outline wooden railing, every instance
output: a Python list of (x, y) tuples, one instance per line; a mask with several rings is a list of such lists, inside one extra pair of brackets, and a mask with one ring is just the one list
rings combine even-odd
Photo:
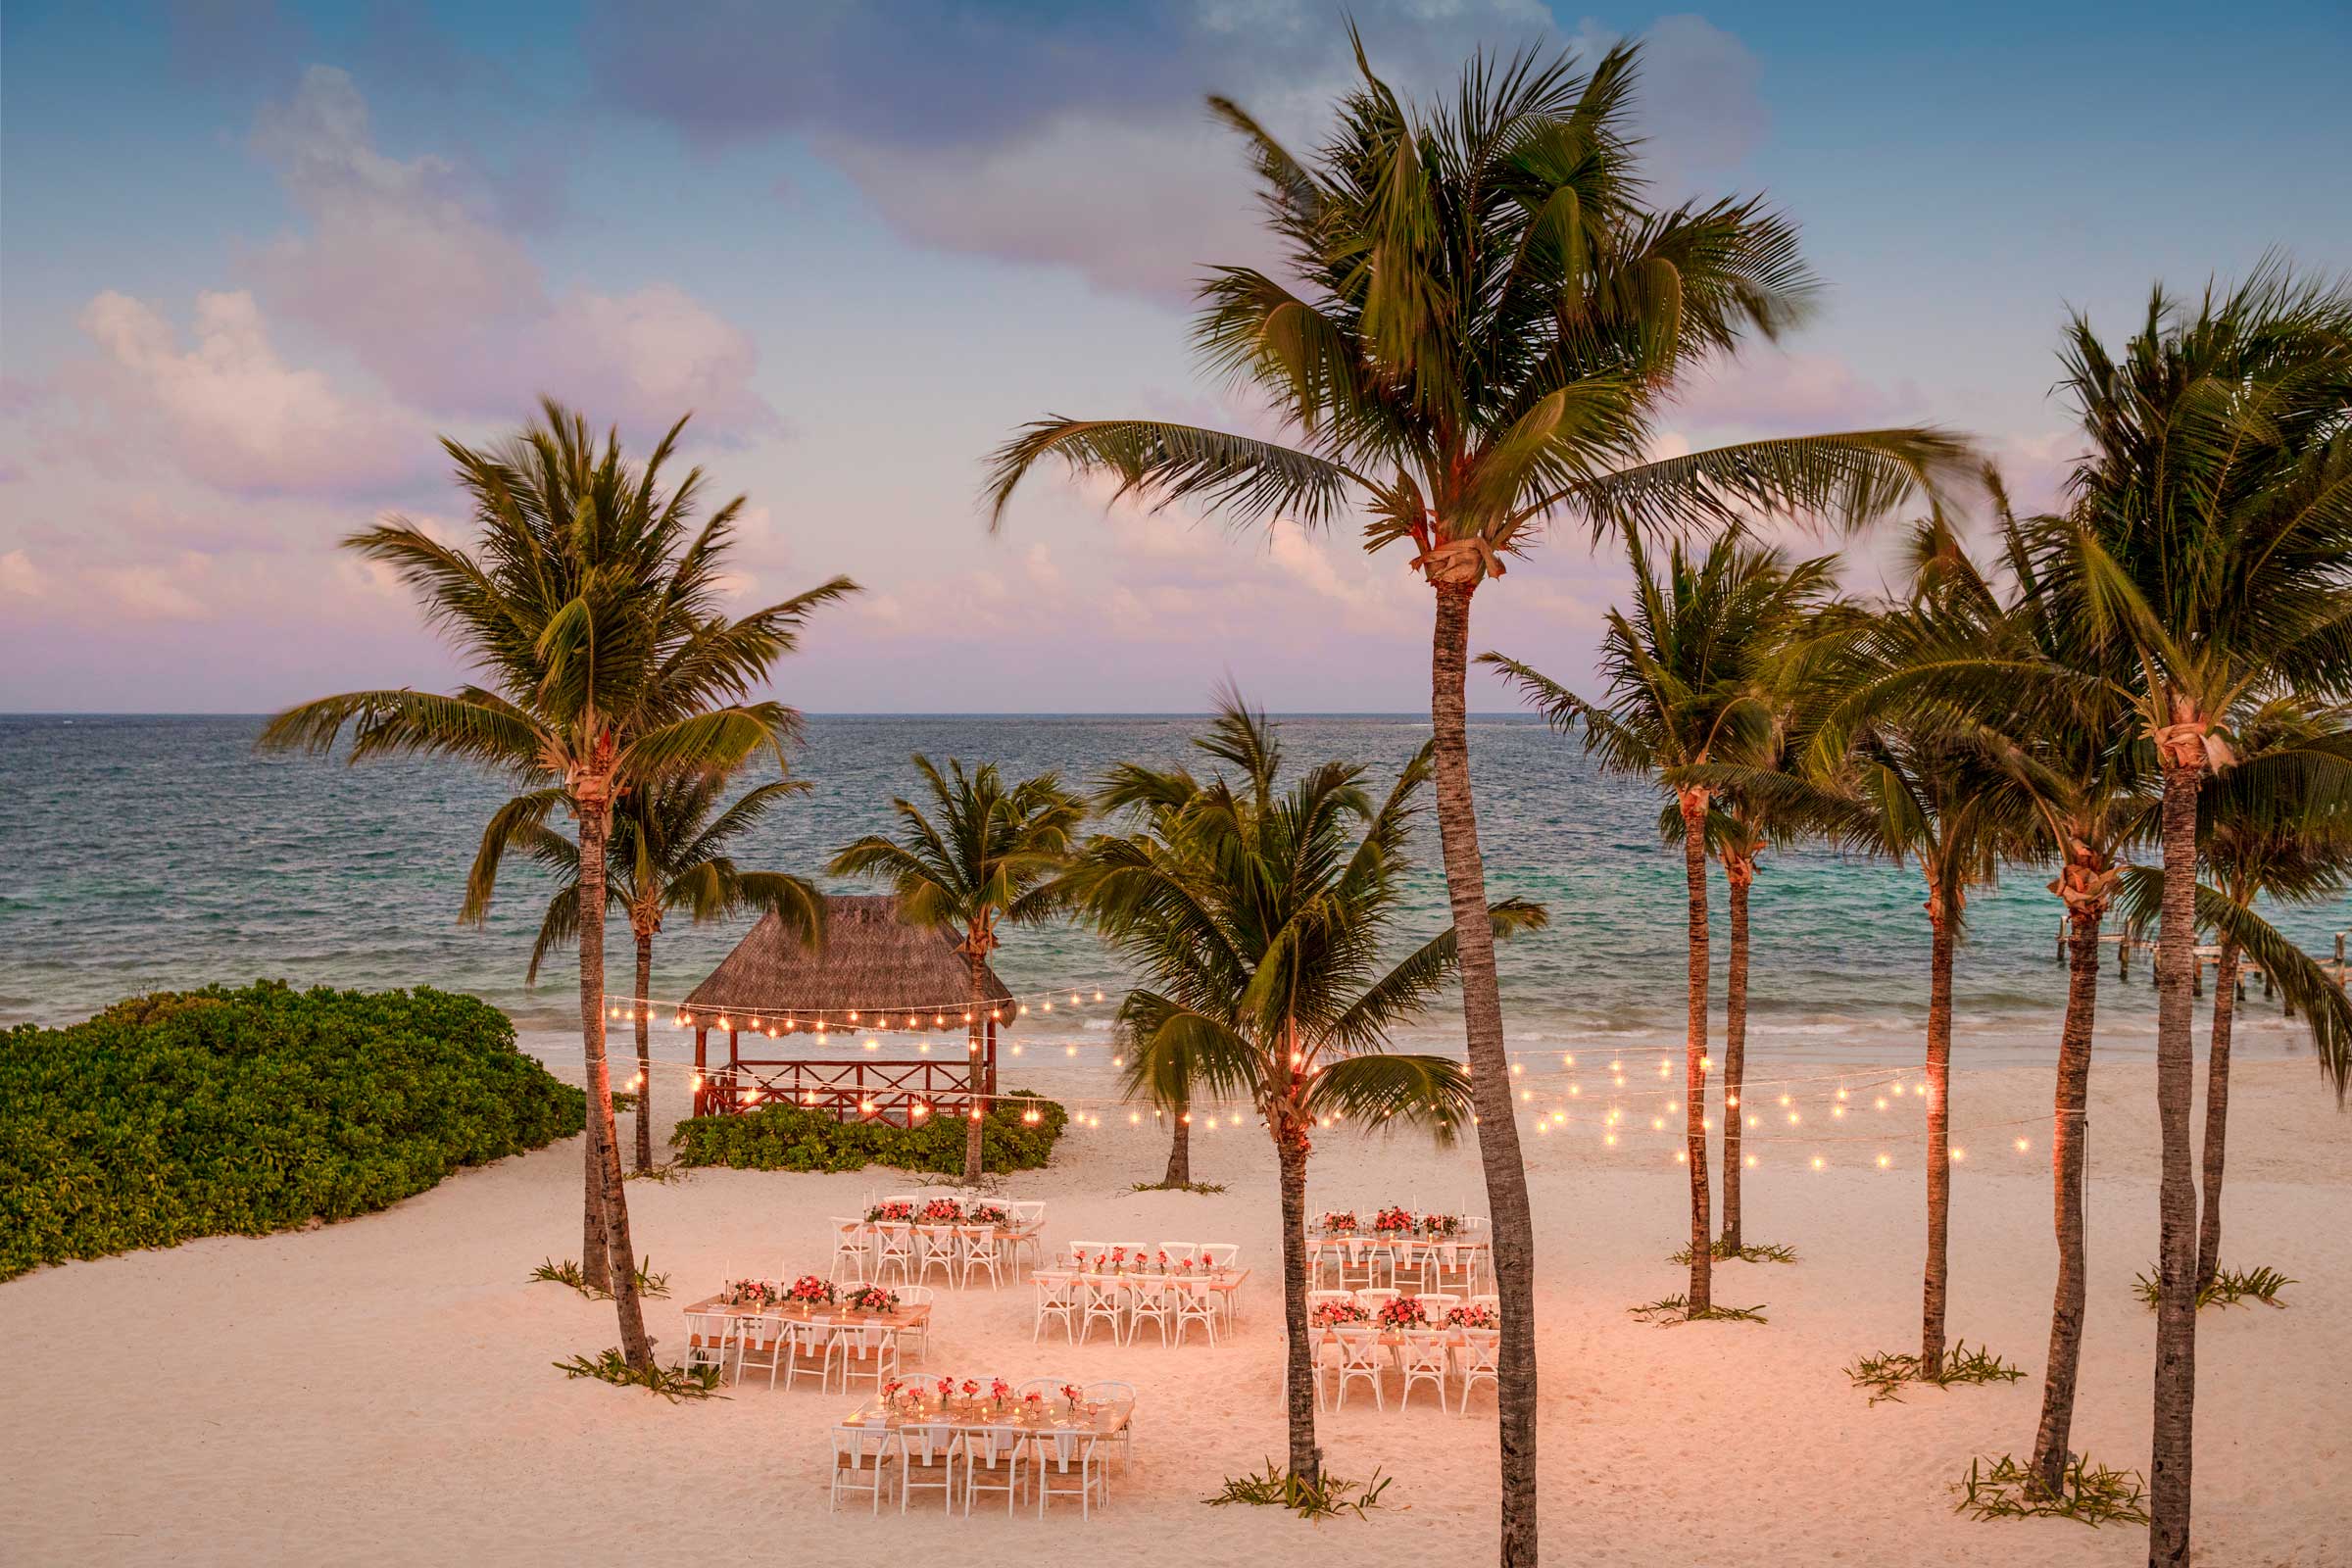
[(711, 1069), (695, 1098), (695, 1114), (740, 1113), (778, 1103), (792, 1104), (845, 1121), (869, 1120), (909, 1127), (938, 1116), (963, 1117), (972, 1102), (965, 1066), (932, 1061), (795, 1059), (778, 1061), (741, 1061)]

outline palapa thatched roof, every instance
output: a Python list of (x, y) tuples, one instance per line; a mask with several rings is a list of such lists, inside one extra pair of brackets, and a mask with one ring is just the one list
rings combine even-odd
[[(743, 1033), (791, 1023), (797, 1031), (822, 1022), (830, 1029), (857, 1030), (961, 1027), (971, 986), (965, 957), (956, 950), (956, 932), (911, 925), (898, 918), (896, 898), (889, 895), (826, 895), (826, 938), (821, 949), (810, 949), (771, 912), (764, 915), (709, 977), (688, 994), (685, 1010), (697, 1025), (713, 1026), (722, 1015)], [(1008, 1026), (1018, 1014), (1012, 995), (991, 968), (984, 977), (991, 1007), (1001, 1013), (999, 1028)]]

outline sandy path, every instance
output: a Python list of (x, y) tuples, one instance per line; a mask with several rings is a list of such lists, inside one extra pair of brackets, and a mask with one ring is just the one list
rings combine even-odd
[[(997, 1563), (1071, 1546), (1147, 1561), (1429, 1564), (1486, 1559), (1494, 1524), (1492, 1420), (1351, 1406), (1323, 1423), (1330, 1466), (1343, 1475), (1394, 1474), (1393, 1509), (1374, 1522), (1308, 1526), (1270, 1511), (1201, 1507), (1220, 1479), (1281, 1449), (1276, 1296), (1261, 1273), (1239, 1341), (1217, 1348), (1032, 1345), (1026, 1289), (945, 1295), (929, 1366), (962, 1375), (1122, 1377), (1140, 1385), (1145, 1468), (1099, 1520), (893, 1517), (826, 1513), (824, 1430), (847, 1399), (752, 1388), (725, 1402), (681, 1407), (556, 1375), (552, 1359), (612, 1343), (610, 1307), (521, 1280), (531, 1264), (576, 1247), (577, 1146), (573, 1143), (459, 1177), (390, 1212), (305, 1234), (215, 1241), (47, 1271), (0, 1286), (0, 1340), (17, 1350), (0, 1404), (0, 1559), (10, 1563), (558, 1562), (591, 1552), (667, 1563), (744, 1553), (802, 1561), (943, 1548)], [(1910, 1347), (1916, 1334), (1919, 1174), (1774, 1159), (1750, 1177), (1749, 1237), (1797, 1246), (1800, 1267), (1728, 1266), (1718, 1299), (1768, 1305), (1770, 1326), (1642, 1327), (1623, 1307), (1678, 1289), (1679, 1177), (1664, 1142), (1630, 1151), (1550, 1137), (1529, 1142), (1542, 1230), (1544, 1535), (1550, 1562), (2125, 1564), (2142, 1560), (2140, 1531), (1956, 1519), (1944, 1488), (1972, 1455), (2030, 1444), (2053, 1267), (2044, 1156), (1974, 1149), (1955, 1186), (1951, 1327), (2026, 1365), (2028, 1381), (1869, 1407), (1838, 1370), (1858, 1351)], [(2289, 1311), (2208, 1312), (2200, 1334), (2198, 1533), (2206, 1564), (2352, 1564), (2352, 1321), (2329, 1305), (2352, 1298), (2352, 1129), (2300, 1062), (2246, 1066), (2233, 1104), (2230, 1263), (2271, 1262), (2298, 1278)], [(2152, 1320), (2128, 1290), (2155, 1248), (2153, 1097), (2144, 1063), (2096, 1075), (2091, 1317), (2076, 1442), (2108, 1463), (2145, 1466)], [(1200, 1139), (1197, 1173), (1231, 1185), (1221, 1197), (1127, 1193), (1164, 1157), (1155, 1141), (1106, 1117), (1102, 1130), (1072, 1132), (1055, 1168), (1005, 1188), (1050, 1201), (1049, 1235), (1236, 1240), (1261, 1271), (1275, 1265), (1271, 1157), (1251, 1129)], [(881, 1170), (836, 1177), (726, 1172), (631, 1189), (639, 1244), (690, 1299), (730, 1268), (797, 1272), (825, 1262), (824, 1217), (906, 1180)], [(1315, 1156), (1315, 1200), (1440, 1202), (1479, 1187), (1472, 1154), (1334, 1133)], [(1962, 1077), (1961, 1123), (2031, 1114), (2046, 1104), (2047, 1075), (2017, 1068)], [(656, 1333), (676, 1345), (674, 1307), (655, 1302)]]

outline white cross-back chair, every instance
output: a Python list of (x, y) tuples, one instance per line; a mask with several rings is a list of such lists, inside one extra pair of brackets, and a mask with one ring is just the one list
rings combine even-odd
[(1127, 1343), (1135, 1344), (1145, 1324), (1150, 1323), (1157, 1330), (1162, 1346), (1169, 1344), (1176, 1308), (1177, 1289), (1166, 1277), (1145, 1276), (1127, 1280), (1126, 1285), (1128, 1318)]
[(1001, 1288), (1002, 1282), (1000, 1270), (1008, 1263), (1004, 1243), (990, 1224), (957, 1227), (960, 1255), (960, 1285), (968, 1287), (975, 1271), (985, 1271), (993, 1288)]
[(1214, 1289), (1208, 1280), (1200, 1278), (1181, 1278), (1172, 1283), (1167, 1292), (1173, 1298), (1176, 1337), (1176, 1343), (1182, 1345), (1187, 1327), (1197, 1325), (1205, 1330), (1212, 1348), (1217, 1344), (1220, 1292)]
[(1463, 1330), (1463, 1343), (1454, 1352), (1461, 1385), (1459, 1413), (1466, 1417), (1469, 1413), (1470, 1393), (1475, 1385), (1482, 1382), (1498, 1392), (1498, 1351), (1499, 1332), (1495, 1330)]
[(837, 1331), (829, 1325), (788, 1320), (784, 1325), (786, 1344), (780, 1352), (785, 1389), (790, 1392), (802, 1376), (815, 1377), (820, 1393), (830, 1388), (837, 1349)]
[(1090, 1339), (1093, 1326), (1099, 1321), (1108, 1324), (1114, 1345), (1124, 1341), (1124, 1330), (1121, 1292), (1117, 1279), (1110, 1276), (1087, 1274), (1076, 1277), (1081, 1294), (1082, 1307), (1079, 1339), (1082, 1343)]
[[(930, 1318), (927, 1313), (917, 1325), (900, 1329), (899, 1346), (902, 1357), (907, 1352), (909, 1339), (916, 1342), (913, 1350), (918, 1359), (928, 1360)], [(922, 1283), (904, 1286), (897, 1293), (904, 1307), (934, 1307), (936, 1300), (936, 1290)]]
[(965, 1514), (970, 1516), (976, 1496), (983, 1493), (1004, 1493), (1007, 1516), (1011, 1516), (1022, 1486), (1029, 1447), (1024, 1431), (1011, 1427), (986, 1427), (966, 1432), (962, 1438), (965, 1485)]
[(1041, 1340), (1044, 1327), (1051, 1321), (1058, 1321), (1064, 1329), (1066, 1338), (1073, 1344), (1077, 1341), (1077, 1315), (1081, 1306), (1080, 1292), (1076, 1277), (1064, 1272), (1040, 1270), (1032, 1276), (1036, 1297), (1036, 1312), (1033, 1344)]
[(1133, 1385), (1122, 1381), (1097, 1381), (1084, 1386), (1081, 1392), (1083, 1399), (1100, 1404), (1124, 1402), (1128, 1409), (1127, 1420), (1106, 1441), (1107, 1445), (1117, 1450), (1122, 1474), (1134, 1474), (1136, 1466), (1136, 1410), (1137, 1391)]
[(1377, 1330), (1368, 1325), (1349, 1324), (1337, 1326), (1333, 1332), (1341, 1351), (1335, 1369), (1337, 1376), (1337, 1407), (1344, 1409), (1348, 1386), (1358, 1381), (1370, 1384), (1377, 1409), (1385, 1410), (1385, 1396), (1382, 1383), (1382, 1350)]
[(898, 1454), (897, 1436), (879, 1426), (836, 1426), (832, 1431), (833, 1462), (829, 1502), (832, 1510), (837, 1512), (843, 1493), (871, 1494), (871, 1511), (878, 1516), (882, 1494), (894, 1472)]
[(923, 1224), (915, 1227), (916, 1266), (915, 1279), (927, 1282), (934, 1267), (943, 1270), (951, 1287), (956, 1284), (960, 1242), (957, 1227), (950, 1224)]
[(897, 1376), (900, 1370), (897, 1331), (886, 1323), (867, 1322), (838, 1327), (835, 1335), (841, 1358), (842, 1387), (845, 1394), (855, 1379), (870, 1380), (879, 1395), (880, 1384), (887, 1378)]
[(1425, 1329), (1407, 1329), (1401, 1336), (1397, 1350), (1397, 1363), (1403, 1379), (1399, 1404), (1400, 1411), (1408, 1406), (1411, 1393), (1418, 1384), (1428, 1384), (1437, 1392), (1442, 1413), (1446, 1412), (1446, 1382), (1450, 1367), (1450, 1349), (1445, 1332)]
[(687, 1330), (686, 1366), (691, 1369), (706, 1366), (717, 1367), (723, 1374), (731, 1359), (732, 1348), (728, 1332), (730, 1315), (722, 1312), (690, 1312), (685, 1314)]
[(1039, 1516), (1044, 1517), (1049, 1500), (1056, 1496), (1076, 1496), (1081, 1500), (1082, 1518), (1091, 1518), (1091, 1508), (1098, 1489), (1106, 1504), (1108, 1497), (1108, 1456), (1099, 1454), (1101, 1440), (1097, 1433), (1065, 1429), (1036, 1435), (1036, 1477)]
[(760, 1314), (738, 1314), (731, 1319), (729, 1334), (736, 1347), (734, 1383), (740, 1385), (746, 1372), (763, 1370), (767, 1373), (769, 1388), (773, 1388), (780, 1365), (790, 1352), (785, 1321), (782, 1317)]
[(871, 1233), (862, 1220), (835, 1215), (828, 1220), (834, 1235), (833, 1252), (828, 1276), (836, 1282), (862, 1282), (871, 1257)]
[(1187, 1257), (1198, 1257), (1200, 1250), (1196, 1243), (1189, 1241), (1162, 1241), (1157, 1244), (1157, 1250), (1166, 1253), (1172, 1262), (1178, 1262)]
[(1366, 1287), (1353, 1292), (1355, 1300), (1376, 1317), (1383, 1306), (1398, 1298), (1401, 1293), (1394, 1287)]
[(903, 1222), (885, 1222), (878, 1227), (879, 1246), (875, 1256), (874, 1279), (876, 1283), (887, 1282), (894, 1269), (901, 1284), (910, 1282), (915, 1278), (916, 1252), (915, 1234), (912, 1225)]
[(952, 1516), (956, 1509), (956, 1463), (962, 1452), (962, 1443), (952, 1423), (935, 1422), (905, 1425), (900, 1428), (900, 1482), (902, 1514), (906, 1513), (912, 1494), (918, 1491), (939, 1490), (947, 1512)]

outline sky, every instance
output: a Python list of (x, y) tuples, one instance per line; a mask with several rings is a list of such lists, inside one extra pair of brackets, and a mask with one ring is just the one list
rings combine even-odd
[[(685, 456), (748, 504), (733, 586), (746, 610), (844, 573), (864, 591), (814, 619), (775, 693), (808, 711), (1199, 711), (1225, 676), (1276, 710), (1406, 711), (1427, 706), (1429, 596), (1398, 551), (1365, 557), (1351, 528), (1237, 532), (1180, 513), (1146, 514), (1042, 469), (993, 535), (978, 505), (985, 453), (1041, 414), (1250, 419), (1187, 352), (1191, 287), (1204, 265), (1268, 257), (1238, 148), (1202, 113), (1204, 93), (1232, 95), (1290, 142), (1312, 145), (1352, 70), (1339, 7), (1319, 0), (809, 0), (806, 3), (278, 5), (253, 0), (109, 8), (12, 0), (0, 15), (0, 710), (261, 711), (345, 688), (450, 685), (464, 674), (398, 586), (336, 545), (386, 513), (465, 536), (438, 438), (496, 439), (551, 392), (637, 443), (691, 410)], [(1824, 292), (1813, 322), (1696, 380), (1662, 424), (1664, 451), (1760, 435), (1930, 421), (1973, 434), (2026, 506), (2047, 502), (2076, 447), (2052, 388), (2057, 329), (2075, 308), (2119, 339), (2158, 279), (2190, 291), (2278, 251), (2319, 272), (2352, 262), (2352, 11), (2340, 0), (2236, 4), (1718, 5), (1698, 14), (1547, 7), (1537, 0), (1361, 0), (1349, 8), (1383, 75), (1413, 95), (1444, 90), (1475, 49), (1593, 52), (1626, 35), (1645, 40), (1639, 114), (1660, 196), (1759, 193), (1796, 219)], [(1474, 641), (1581, 678), (1623, 571), (1567, 529), (1479, 596)], [(1473, 707), (1510, 706), (1481, 675)]]

